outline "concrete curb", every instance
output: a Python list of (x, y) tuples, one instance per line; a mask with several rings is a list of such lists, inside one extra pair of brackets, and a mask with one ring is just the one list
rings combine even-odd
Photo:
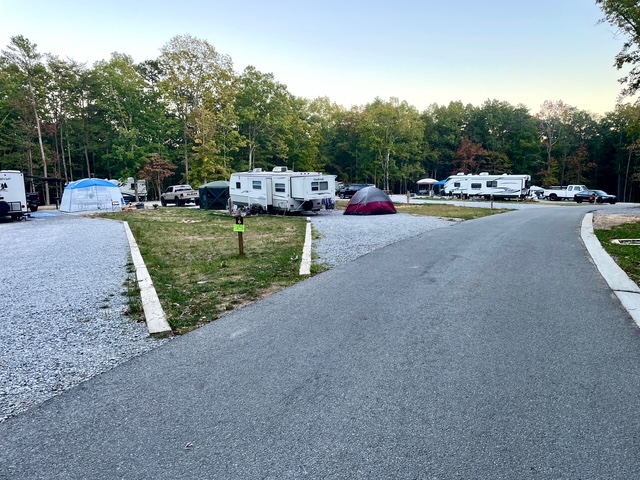
[(299, 275), (310, 275), (311, 261), (312, 239), (311, 218), (307, 217), (306, 231), (305, 236), (305, 241), (303, 249), (302, 258), (300, 268)]
[(640, 289), (614, 261), (603, 248), (595, 234), (593, 228), (593, 214), (588, 212), (583, 219), (581, 227), (581, 236), (584, 243), (596, 266), (607, 283), (634, 321), (639, 328), (640, 326)]
[(138, 283), (144, 312), (148, 330), (151, 336), (162, 336), (171, 335), (172, 331), (167, 321), (152, 281), (134, 237), (127, 222), (123, 222), (130, 248), (132, 260), (135, 268)]

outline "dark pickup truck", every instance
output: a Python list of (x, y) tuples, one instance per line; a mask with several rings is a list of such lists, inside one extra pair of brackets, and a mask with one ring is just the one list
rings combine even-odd
[(40, 197), (39, 198), (39, 193), (26, 192), (27, 207), (28, 207), (31, 212), (36, 212), (38, 209)]

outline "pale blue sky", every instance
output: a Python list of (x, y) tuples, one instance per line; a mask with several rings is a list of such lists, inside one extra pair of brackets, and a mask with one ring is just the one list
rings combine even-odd
[(621, 75), (612, 65), (622, 43), (608, 24), (596, 25), (602, 15), (594, 0), (438, 0), (355, 1), (343, 0), (303, 1), (235, 0), (130, 1), (114, 0), (97, 3), (75, 0), (41, 1), (0, 0), (0, 48), (5, 49), (13, 35), (21, 34), (38, 45), (38, 51), (92, 63), (109, 57), (114, 51), (131, 55), (136, 62), (158, 57), (160, 48), (173, 36), (187, 34), (207, 40), (220, 52), (231, 56), (237, 72), (252, 64), (261, 72), (270, 72), (295, 95), (311, 98), (325, 96), (346, 107), (372, 102), (376, 96), (385, 99), (394, 96), (423, 110), (433, 103), (444, 105), (458, 100), (478, 106), (489, 98), (527, 106), (534, 115), (545, 100), (559, 100), (581, 109), (601, 114), (614, 110), (620, 86), (617, 80)]

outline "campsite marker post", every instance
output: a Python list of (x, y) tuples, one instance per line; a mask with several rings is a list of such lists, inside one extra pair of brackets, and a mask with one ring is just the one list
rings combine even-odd
[(244, 255), (243, 240), (243, 233), (245, 230), (244, 222), (244, 218), (241, 216), (236, 216), (236, 221), (234, 227), (234, 232), (238, 232), (239, 251), (239, 255)]

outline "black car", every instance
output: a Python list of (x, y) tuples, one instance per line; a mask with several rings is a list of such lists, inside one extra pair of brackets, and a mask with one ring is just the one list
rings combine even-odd
[(606, 203), (615, 204), (617, 201), (617, 197), (614, 195), (610, 195), (605, 192), (601, 190), (584, 190), (574, 195), (574, 200), (578, 203), (582, 203), (583, 201), (587, 201), (590, 203)]
[(347, 184), (340, 188), (337, 192), (338, 198), (352, 198), (355, 193), (363, 188), (367, 187), (372, 185), (364, 184)]

